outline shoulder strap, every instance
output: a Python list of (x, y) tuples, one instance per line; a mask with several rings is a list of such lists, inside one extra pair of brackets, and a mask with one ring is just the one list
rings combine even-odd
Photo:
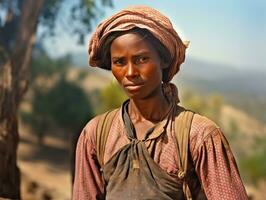
[(97, 158), (100, 165), (101, 166), (103, 165), (104, 159), (104, 155), (106, 143), (110, 128), (116, 113), (117, 113), (118, 109), (114, 109), (103, 114), (99, 117), (99, 119), (96, 130), (96, 142)]
[(186, 181), (186, 175), (188, 162), (189, 140), (189, 135), (192, 121), (194, 114), (192, 111), (185, 110), (184, 108), (180, 107), (178, 107), (178, 113), (179, 113), (175, 118), (175, 131), (177, 144), (177, 148), (179, 156), (179, 168), (178, 177), (183, 180), (183, 191), (185, 195), (187, 200), (191, 200), (192, 198), (188, 185)]

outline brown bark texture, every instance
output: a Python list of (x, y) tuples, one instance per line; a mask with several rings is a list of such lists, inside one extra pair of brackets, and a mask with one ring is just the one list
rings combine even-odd
[(4, 62), (0, 63), (0, 197), (14, 199), (20, 199), (20, 173), (17, 164), (17, 148), (19, 140), (17, 113), (19, 104), (23, 95), (27, 89), (30, 72), (30, 65), (32, 50), (32, 45), (33, 45), (37, 27), (38, 19), (43, 4), (43, 0), (24, 0), (22, 7), (20, 20), (14, 48), (10, 55), (6, 59)]

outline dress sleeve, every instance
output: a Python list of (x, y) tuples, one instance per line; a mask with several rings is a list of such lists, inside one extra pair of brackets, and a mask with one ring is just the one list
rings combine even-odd
[(214, 126), (210, 126), (204, 130), (202, 139), (198, 146), (195, 150), (194, 162), (197, 174), (207, 197), (207, 199), (240, 200), (248, 200), (248, 198), (237, 167), (234, 157), (230, 148), (228, 142), (223, 134), (219, 128)]
[(97, 160), (96, 151), (96, 141), (95, 137), (97, 120), (94, 119), (88, 123), (81, 133), (77, 144), (76, 155), (75, 176), (73, 190), (73, 195), (72, 200), (93, 200), (104, 199), (104, 185), (103, 183), (99, 165)]

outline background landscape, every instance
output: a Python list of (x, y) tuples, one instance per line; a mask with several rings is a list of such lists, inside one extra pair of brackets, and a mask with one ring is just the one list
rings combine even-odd
[[(19, 102), (18, 117), (19, 140), (17, 156), (11, 151), (11, 155), (16, 157), (21, 174), (21, 198), (27, 200), (71, 200), (75, 145), (80, 133), (87, 122), (96, 115), (112, 108), (119, 107), (123, 101), (127, 98), (120, 87), (116, 82), (110, 72), (94, 68), (88, 66), (87, 44), (92, 32), (101, 20), (119, 10), (132, 4), (129, 0), (120, 1), (116, 0), (89, 1), (81, 0), (58, 0), (44, 1), (37, 23), (36, 29), (29, 41), (28, 46), (15, 37), (19, 32), (19, 27), (24, 31), (22, 26), (18, 26), (22, 17), (35, 10), (35, 5), (42, 1), (22, 0), (0, 0), (0, 136), (0, 147), (5, 147), (2, 142), (3, 131), (2, 114), (13, 101), (3, 101), (5, 86), (9, 79), (10, 69), (26, 68), (16, 75), (25, 85), (25, 93)], [(168, 16), (182, 39), (191, 41), (187, 54), (186, 60), (172, 82), (177, 85), (182, 105), (212, 119), (220, 126), (229, 142), (233, 152), (250, 199), (255, 200), (264, 200), (266, 187), (266, 61), (266, 2), (262, 0), (246, 1), (239, 0), (209, 1), (161, 1), (136, 0), (134, 4), (143, 4), (154, 7)], [(8, 151), (1, 152), (5, 148), (0, 148), (0, 155), (7, 155)], [(21, 59), (24, 52), (32, 52), (24, 56), (24, 63)], [(21, 6), (26, 2), (31, 2), (22, 10)], [(10, 64), (21, 61), (15, 67)], [(0, 176), (0, 198), (2, 181)], [(5, 113), (12, 114), (13, 108)], [(0, 165), (4, 160), (0, 156)], [(16, 91), (11, 86), (11, 92)], [(31, 23), (24, 23), (25, 27)], [(28, 20), (34, 19), (32, 15)]]
[[(63, 57), (56, 60), (38, 53), (33, 63), (33, 76), (32, 84), (21, 106), (20, 112), (21, 120), (21, 141), (19, 149), (19, 159), (21, 168), (25, 176), (26, 196), (32, 190), (34, 195), (38, 194), (47, 195), (55, 199), (69, 199), (71, 188), (70, 164), (69, 139), (73, 133), (78, 134), (84, 124), (93, 116), (114, 107), (118, 107), (126, 97), (113, 78), (111, 72), (87, 67), (87, 54), (81, 54)], [(181, 97), (181, 104), (211, 118), (220, 125), (229, 141), (237, 160), (241, 174), (250, 195), (255, 199), (264, 199), (263, 192), (266, 186), (265, 180), (266, 176), (265, 172), (266, 134), (266, 123), (265, 116), (266, 102), (265, 81), (266, 76), (264, 71), (249, 71), (240, 70), (231, 66), (222, 66), (218, 64), (201, 61), (188, 57), (174, 81), (179, 88), (179, 93)], [(45, 67), (49, 62), (50, 69)], [(63, 62), (65, 66), (63, 70), (61, 66)]]

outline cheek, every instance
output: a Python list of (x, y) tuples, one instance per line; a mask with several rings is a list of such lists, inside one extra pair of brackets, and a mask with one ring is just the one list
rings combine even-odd
[(115, 67), (112, 67), (111, 65), (111, 70), (113, 75), (117, 80), (120, 84), (123, 78), (122, 71), (122, 70)]
[(145, 73), (143, 73), (147, 76), (146, 77), (151, 79), (156, 82), (157, 80), (161, 81), (162, 77), (162, 71), (161, 67), (155, 64), (154, 65), (153, 64), (151, 68), (151, 66), (146, 68), (145, 71)]

